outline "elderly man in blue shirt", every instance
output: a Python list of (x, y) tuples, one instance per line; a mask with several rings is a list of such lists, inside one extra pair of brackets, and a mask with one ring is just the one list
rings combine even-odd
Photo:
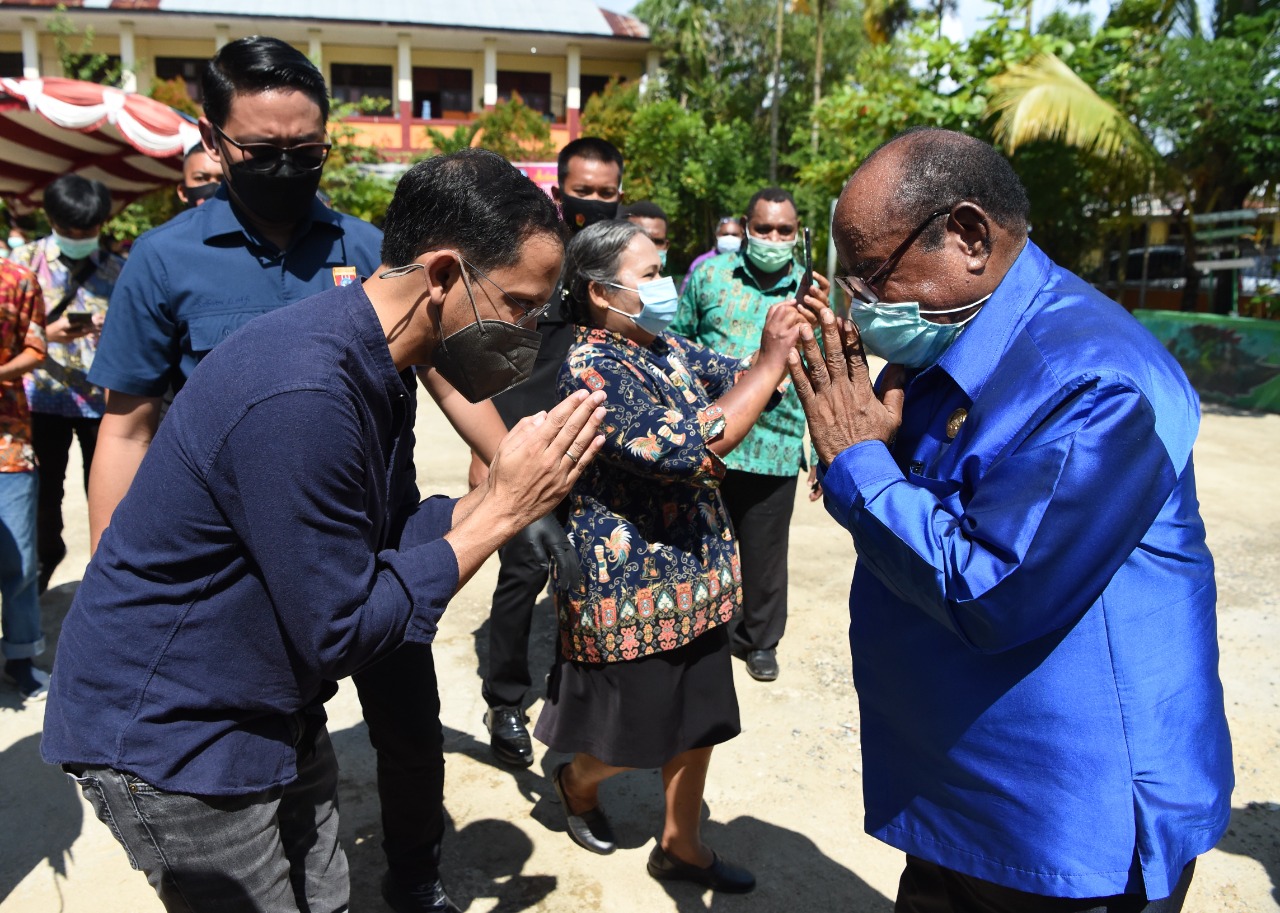
[[(1227, 828), (1234, 775), (1218, 667), (1213, 566), (1197, 504), (1191, 455), (1198, 424), (1198, 399), (1170, 355), (1123, 309), (1053, 262), (1028, 238), (1028, 198), (1007, 161), (986, 143), (948, 131), (922, 129), (898, 136), (867, 158), (842, 192), (832, 227), (845, 274), (836, 280), (853, 300), (848, 322), (823, 312), (825, 350), (807, 330), (791, 368), (822, 465), (825, 506), (852, 535), (858, 556), (850, 600), (853, 670), (861, 707), (867, 832), (909, 854), (897, 897), (897, 911), (1138, 911), (1170, 913), (1181, 909), (1197, 857), (1213, 846)], [(864, 352), (890, 361), (873, 393)]]

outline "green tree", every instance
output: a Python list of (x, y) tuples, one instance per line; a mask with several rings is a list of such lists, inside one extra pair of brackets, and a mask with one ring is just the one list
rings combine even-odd
[(66, 4), (60, 3), (55, 6), (53, 14), (45, 25), (54, 40), (55, 49), (65, 77), (107, 85), (119, 88), (122, 82), (122, 72), (119, 59), (93, 50), (95, 33), (91, 25), (80, 34), (68, 15)]
[(513, 92), (510, 100), (501, 100), (490, 110), (478, 116), (473, 124), (478, 128), (479, 138), (474, 142), (476, 146), (496, 152), (511, 161), (535, 161), (544, 160), (555, 154), (555, 148), (551, 141), (549, 124), (542, 114), (525, 104), (519, 94)]

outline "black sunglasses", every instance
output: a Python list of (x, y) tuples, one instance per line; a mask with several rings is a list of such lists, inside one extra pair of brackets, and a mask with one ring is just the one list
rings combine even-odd
[(936, 210), (927, 216), (883, 262), (870, 276), (863, 278), (851, 275), (833, 277), (836, 284), (851, 300), (859, 300), (869, 304), (875, 304), (881, 300), (874, 286), (881, 282), (892, 268), (931, 222), (939, 216), (949, 214), (954, 206)]
[(323, 167), (331, 149), (331, 143), (304, 143), (283, 147), (268, 143), (240, 143), (230, 137), (216, 124), (212, 127), (220, 137), (243, 153), (245, 167), (254, 172), (266, 174), (275, 173), (286, 159), (297, 169), (304, 172), (316, 171)]

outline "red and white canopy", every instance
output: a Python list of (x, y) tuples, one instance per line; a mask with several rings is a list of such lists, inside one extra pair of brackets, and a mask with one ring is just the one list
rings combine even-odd
[(151, 98), (83, 81), (61, 78), (24, 79), (0, 78), (0, 193), (20, 212), (39, 207), (44, 187), (57, 176), (72, 172), (103, 182), (111, 191), (115, 210), (147, 192), (180, 181), (183, 152), (200, 139), (197, 125), (183, 114)]

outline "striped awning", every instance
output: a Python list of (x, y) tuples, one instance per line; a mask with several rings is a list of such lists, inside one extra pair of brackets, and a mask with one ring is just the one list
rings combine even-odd
[(19, 213), (40, 206), (44, 187), (57, 176), (73, 172), (103, 182), (111, 190), (115, 210), (147, 192), (180, 181), (183, 152), (200, 139), (197, 125), (189, 117), (151, 98), (83, 81), (61, 78), (26, 79), (0, 78), (0, 192)]

